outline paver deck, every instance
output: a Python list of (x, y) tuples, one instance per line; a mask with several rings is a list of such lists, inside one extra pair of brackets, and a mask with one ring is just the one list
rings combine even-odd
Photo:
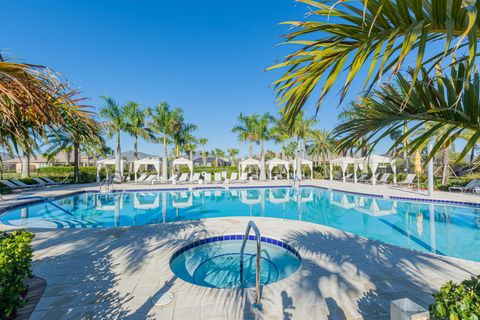
[[(254, 289), (215, 289), (199, 287), (185, 282), (174, 275), (169, 266), (170, 257), (176, 250), (193, 241), (217, 235), (243, 233), (249, 217), (217, 218), (124, 228), (55, 230), (35, 230), (33, 269), (35, 275), (47, 280), (47, 287), (30, 319), (241, 319), (389, 319), (389, 304), (391, 300), (408, 297), (425, 307), (432, 301), (431, 294), (448, 280), (459, 281), (480, 273), (480, 263), (409, 250), (367, 239), (325, 226), (303, 222), (270, 218), (253, 218), (263, 235), (287, 242), (298, 250), (303, 260), (298, 271), (284, 280), (264, 287), (262, 294), (263, 311), (254, 313), (250, 307), (254, 297)], [(401, 196), (411, 192), (376, 186), (357, 185), (326, 181), (314, 181), (323, 187), (353, 191)], [(437, 193), (436, 197), (448, 200), (479, 202), (476, 196)], [(171, 293), (175, 296), (173, 301), (164, 307), (155, 307), (154, 300)], [(46, 196), (61, 194), (62, 190), (52, 188), (36, 193)], [(64, 188), (63, 192), (77, 191), (78, 187)], [(284, 183), (272, 182), (267, 185)], [(95, 186), (82, 186), (89, 189)]]

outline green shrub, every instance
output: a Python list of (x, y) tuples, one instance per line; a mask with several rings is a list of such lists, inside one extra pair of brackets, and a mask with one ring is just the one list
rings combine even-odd
[(30, 244), (34, 234), (22, 230), (9, 233), (4, 232), (0, 232), (0, 310), (2, 310), (2, 314), (0, 314), (0, 319), (6, 319), (13, 315), (16, 309), (22, 306), (24, 302), (22, 294), (27, 288), (25, 281), (26, 277), (31, 276), (31, 268), (32, 252)]
[[(41, 177), (48, 177), (54, 180), (59, 181), (70, 183), (74, 183), (73, 177), (74, 173), (74, 170), (73, 166), (51, 166), (37, 169), (37, 175)], [(97, 168), (93, 166), (87, 167), (80, 167), (80, 183), (87, 183), (96, 182), (96, 178)], [(100, 175), (101, 179), (105, 179), (105, 170), (103, 169)], [(115, 170), (111, 168), (112, 175)]]
[(440, 292), (434, 294), (435, 302), (428, 308), (433, 319), (450, 319), (454, 320), (459, 319), (478, 320), (480, 316), (480, 275), (464, 281), (460, 284), (454, 283), (451, 281), (447, 282), (441, 289)]

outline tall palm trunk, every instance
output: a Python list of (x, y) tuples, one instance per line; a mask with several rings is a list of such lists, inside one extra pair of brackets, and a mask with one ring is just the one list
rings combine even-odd
[(163, 143), (163, 149), (162, 168), (162, 180), (166, 181), (167, 179), (168, 181), (167, 164), (168, 166), (167, 151), (167, 139), (166, 132), (164, 132)]
[(73, 145), (74, 153), (74, 181), (75, 183), (79, 183), (80, 174), (79, 165), (79, 148), (80, 148), (78, 143), (76, 142), (74, 142), (74, 147)]
[(120, 132), (117, 132), (117, 137), (115, 155), (115, 170), (114, 181), (118, 183), (122, 182), (122, 177), (123, 173), (121, 169), (121, 153), (120, 136)]
[(138, 138), (135, 134), (134, 139), (134, 153), (133, 157), (134, 161), (137, 161), (138, 159)]
[(443, 149), (443, 165), (442, 180), (442, 184), (444, 185), (448, 185), (449, 181), (449, 148), (447, 147)]
[(296, 164), (296, 175), (298, 179), (302, 179), (302, 166), (301, 162), (302, 158), (301, 145), (301, 140), (299, 139), (297, 139), (297, 145)]
[[(403, 141), (405, 148), (405, 149), (403, 153), (404, 165), (404, 172), (409, 172), (410, 170), (410, 163), (408, 157), (408, 153), (407, 151), (409, 142), (407, 138)], [(403, 131), (404, 135), (408, 130), (407, 123), (405, 122), (404, 121)]]
[(475, 146), (477, 145), (474, 145), (471, 150), (470, 155), (470, 163), (471, 165), (474, 161), (475, 155)]
[(327, 176), (327, 169), (326, 158), (324, 154), (323, 159), (323, 170), (324, 168), (323, 177), (324, 179), (328, 179), (326, 178)]
[(249, 158), (252, 158), (253, 157), (252, 148), (252, 140), (249, 140)]
[(284, 141), (282, 141), (281, 154), (281, 159), (284, 160), (285, 158), (285, 150)]
[(30, 177), (30, 151), (27, 149), (26, 148), (23, 152), (22, 162), (21, 175), (22, 178), (26, 178)]
[(206, 158), (205, 149), (205, 145), (202, 145), (202, 161), (204, 168), (206, 165)]
[(193, 161), (193, 150), (190, 150), (189, 153), (189, 157), (190, 161)]
[(177, 143), (175, 147), (176, 148), (175, 152), (176, 150), (175, 154), (177, 158), (180, 157), (180, 151), (179, 146)]
[(264, 143), (264, 142), (262, 139), (261, 143), (261, 147), (260, 164), (260, 180), (262, 181), (266, 180), (265, 160)]

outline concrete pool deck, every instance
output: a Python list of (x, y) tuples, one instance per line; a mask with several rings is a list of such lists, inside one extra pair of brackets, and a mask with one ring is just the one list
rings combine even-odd
[[(134, 227), (103, 229), (36, 230), (33, 242), (33, 274), (46, 280), (47, 287), (34, 312), (31, 319), (220, 319), (389, 319), (389, 305), (392, 300), (408, 297), (426, 308), (432, 301), (432, 293), (448, 280), (459, 281), (480, 273), (480, 263), (409, 250), (371, 240), (325, 226), (303, 222), (270, 218), (253, 218), (264, 236), (281, 240), (293, 246), (302, 256), (302, 264), (298, 271), (284, 280), (264, 287), (262, 295), (263, 311), (255, 313), (249, 308), (254, 298), (254, 289), (214, 289), (199, 287), (185, 282), (174, 275), (169, 266), (170, 257), (177, 249), (196, 240), (218, 235), (244, 233), (249, 217), (217, 218)], [(334, 189), (365, 193), (421, 198), (425, 196), (414, 191), (397, 189), (393, 187), (363, 185), (333, 181), (314, 181), (303, 183)], [(97, 185), (87, 185), (45, 189), (27, 194), (51, 197), (83, 190), (99, 189)], [(435, 197), (439, 199), (480, 203), (479, 198), (472, 195), (437, 192)], [(162, 307), (155, 305), (156, 299), (173, 294), (173, 301)], [(274, 181), (263, 183), (255, 182), (248, 185), (288, 185), (288, 182)], [(14, 195), (9, 195), (3, 205), (15, 204)], [(138, 185), (123, 185), (115, 188), (132, 188), (139, 189)], [(155, 184), (155, 188), (173, 188)], [(174, 185), (185, 188), (192, 185)], [(153, 186), (141, 186), (146, 189)]]

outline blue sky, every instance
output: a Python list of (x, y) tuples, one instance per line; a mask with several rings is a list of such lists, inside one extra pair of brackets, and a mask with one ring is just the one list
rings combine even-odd
[[(89, 99), (89, 103), (97, 108), (101, 106), (100, 95), (110, 95), (122, 104), (131, 100), (150, 107), (163, 100), (184, 109), (187, 121), (199, 125), (196, 136), (209, 138), (208, 150), (215, 148), (239, 147), (243, 156), (248, 152), (248, 144), (240, 144), (230, 130), (240, 112), (249, 113), (278, 112), (273, 91), (269, 85), (279, 76), (279, 72), (264, 72), (265, 68), (271, 65), (295, 47), (276, 46), (281, 40), (280, 36), (288, 31), (287, 27), (278, 24), (283, 21), (303, 19), (308, 8), (291, 0), (197, 1), (108, 1), (102, 0), (62, 1), (30, 1), (18, 0), (2, 2), (2, 22), (4, 27), (0, 47), (7, 58), (49, 66), (62, 74)], [(338, 85), (327, 98), (319, 116), (319, 128), (333, 128), (338, 110)], [(161, 154), (161, 146), (141, 141), (140, 151), (156, 154)], [(124, 151), (132, 149), (132, 138), (122, 135), (122, 147)], [(309, 115), (315, 112), (314, 100), (306, 107)], [(274, 150), (280, 149), (271, 142), (267, 147)], [(350, 93), (350, 100), (355, 97), (355, 86)]]

